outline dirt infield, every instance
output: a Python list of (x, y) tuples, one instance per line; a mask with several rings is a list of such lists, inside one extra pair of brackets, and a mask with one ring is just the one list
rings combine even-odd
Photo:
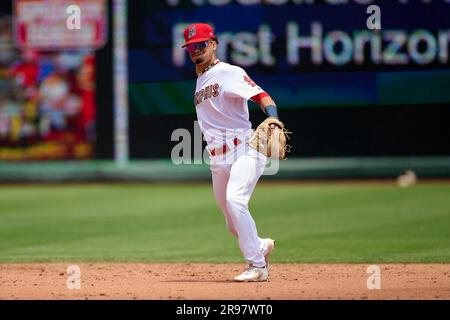
[[(232, 278), (243, 270), (243, 264), (160, 264), (128, 263), (79, 263), (81, 289), (69, 289), (67, 268), (75, 263), (51, 263), (49, 264), (0, 264), (0, 299), (150, 299), (154, 300), (191, 299), (235, 300), (242, 299), (302, 300), (307, 299), (450, 299), (450, 264), (379, 264), (381, 289), (368, 289), (368, 283), (376, 286), (376, 274), (368, 273), (369, 264), (275, 264), (271, 266), (270, 281), (263, 283), (233, 283)], [(69, 286), (76, 286), (77, 282), (69, 282)]]

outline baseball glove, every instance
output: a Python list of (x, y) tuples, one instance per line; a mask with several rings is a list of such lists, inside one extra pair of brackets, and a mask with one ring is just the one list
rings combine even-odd
[(290, 132), (286, 129), (284, 124), (281, 121), (274, 117), (268, 117), (258, 126), (249, 141), (249, 146), (268, 157), (278, 158), (283, 160), (286, 159), (286, 155), (290, 150), (291, 146), (286, 143), (289, 138)]

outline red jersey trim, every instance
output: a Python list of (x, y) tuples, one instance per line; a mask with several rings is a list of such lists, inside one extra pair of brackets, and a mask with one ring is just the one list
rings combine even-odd
[(259, 105), (261, 105), (261, 100), (266, 97), (270, 97), (270, 95), (265, 92), (261, 92), (263, 93), (260, 93), (250, 98), (250, 100), (251, 100)]

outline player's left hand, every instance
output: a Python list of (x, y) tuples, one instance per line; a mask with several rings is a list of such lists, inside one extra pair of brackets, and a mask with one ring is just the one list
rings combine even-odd
[(254, 149), (268, 157), (272, 157), (280, 159), (286, 159), (286, 153), (290, 152), (290, 147), (286, 141), (289, 137), (290, 132), (286, 129), (284, 125), (279, 119), (272, 117), (268, 117), (257, 127), (254, 133), (249, 142), (249, 145)]
[(271, 129), (275, 129), (276, 128), (281, 129), (281, 126), (280, 126), (276, 124), (271, 124), (270, 127)]

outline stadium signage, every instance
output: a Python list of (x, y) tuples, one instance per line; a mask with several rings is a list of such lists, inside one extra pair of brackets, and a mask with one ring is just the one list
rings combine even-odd
[[(97, 49), (101, 47), (105, 44), (107, 36), (107, 8), (104, 0), (14, 0), (14, 34), (15, 42), (19, 47), (45, 50), (52, 49), (67, 49), (84, 48)], [(79, 28), (69, 28), (68, 19), (73, 18), (73, 11), (67, 10), (74, 7), (79, 8)]]
[[(284, 5), (288, 4), (301, 5), (310, 5), (318, 3), (323, 3), (333, 5), (341, 5), (352, 4), (367, 5), (381, 3), (384, 1), (376, 0), (233, 0), (192, 0), (190, 1), (193, 5), (200, 6), (204, 6), (208, 5), (215, 6), (221, 6), (230, 4), (234, 3), (246, 6), (255, 5), (259, 5), (263, 4), (268, 5)], [(184, 1), (176, 0), (166, 0), (167, 5), (172, 6), (177, 6)], [(424, 3), (429, 3), (433, 0), (417, 0)], [(408, 2), (408, 0), (397, 0), (398, 2), (403, 4)], [(450, 3), (450, 0), (434, 0), (443, 2)]]
[[(343, 66), (352, 64), (361, 65), (422, 65), (436, 64), (448, 65), (449, 59), (450, 29), (444, 29), (433, 31), (424, 29), (408, 30), (396, 29), (384, 29), (379, 32), (374, 32), (366, 29), (349, 31), (339, 30), (326, 31), (322, 23), (317, 21), (312, 22), (308, 28), (300, 27), (299, 22), (291, 21), (286, 23), (286, 36), (277, 38), (272, 32), (269, 24), (260, 25), (256, 32), (243, 31), (237, 33), (225, 32), (217, 34), (221, 46), (218, 50), (219, 59), (228, 60), (242, 66), (253, 66), (257, 65), (274, 66), (279, 62), (286, 61), (289, 65), (294, 66), (305, 64)], [(172, 50), (173, 63), (178, 66), (183, 66), (186, 62), (186, 56), (180, 44), (183, 40), (182, 30), (186, 26), (185, 22), (174, 25), (172, 34), (174, 35)], [(277, 44), (277, 48), (284, 47), (284, 51), (274, 51), (275, 41), (285, 41), (282, 45)]]

